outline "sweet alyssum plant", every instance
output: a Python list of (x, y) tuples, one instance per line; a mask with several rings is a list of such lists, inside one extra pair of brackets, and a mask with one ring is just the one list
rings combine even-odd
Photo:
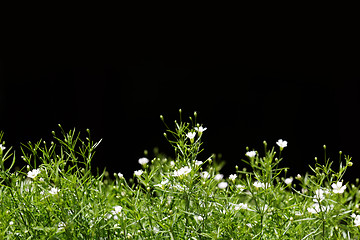
[(91, 140), (89, 130), (86, 139), (81, 141), (80, 134), (74, 130), (63, 132), (60, 138), (54, 133), (54, 141), (49, 144), (41, 141), (23, 145), (21, 158), (26, 162), (27, 166), (17, 172), (12, 169), (17, 160), (14, 153), (2, 140), (3, 134), (0, 134), (0, 239), (358, 239), (360, 235), (359, 194), (359, 187), (342, 181), (343, 176), (347, 168), (352, 165), (351, 158), (340, 154), (340, 163), (338, 172), (332, 169), (332, 162), (325, 158), (324, 164), (319, 163), (317, 159), (309, 174), (286, 177), (287, 169), (279, 167), (282, 152), (287, 146), (287, 141), (280, 140), (271, 149), (264, 141), (264, 151), (258, 151), (247, 148), (244, 157), (251, 170), (235, 168), (233, 173), (228, 176), (222, 174), (214, 156), (205, 157), (201, 155), (202, 137), (207, 128), (196, 122), (196, 112), (189, 122), (175, 121), (174, 129), (168, 127), (165, 136), (174, 149), (173, 159), (160, 154), (149, 160), (148, 155), (139, 159), (139, 169), (135, 171), (132, 179), (125, 179), (121, 173), (114, 173), (114, 178), (110, 178), (107, 172), (92, 174), (91, 160), (99, 143)]

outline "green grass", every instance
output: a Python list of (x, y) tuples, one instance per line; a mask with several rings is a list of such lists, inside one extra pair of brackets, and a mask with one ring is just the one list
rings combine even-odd
[(277, 141), (272, 148), (264, 141), (264, 150), (247, 149), (242, 161), (249, 165), (249, 170), (235, 168), (233, 174), (226, 176), (221, 175), (221, 165), (214, 156), (202, 156), (202, 137), (208, 130), (196, 121), (196, 113), (186, 122), (181, 119), (172, 129), (168, 127), (164, 135), (174, 149), (174, 155), (170, 157), (160, 154), (149, 160), (149, 155), (139, 160), (139, 168), (130, 179), (125, 179), (120, 172), (112, 175), (105, 171), (92, 174), (91, 161), (100, 142), (92, 141), (89, 130), (84, 140), (74, 129), (67, 132), (61, 129), (61, 136), (54, 134), (54, 141), (50, 143), (41, 142), (22, 144), (21, 161), (25, 161), (26, 165), (23, 169), (15, 171), (13, 168), (19, 160), (10, 147), (3, 142), (3, 134), (0, 135), (0, 239), (359, 239), (359, 186), (343, 182), (342, 178), (347, 168), (352, 165), (351, 158), (340, 153), (340, 160), (337, 167), (338, 171), (332, 170), (333, 162), (328, 159), (316, 160), (309, 173), (302, 176), (287, 176), (288, 168), (280, 168), (279, 164), (282, 160), (281, 153), (286, 150), (286, 142)]

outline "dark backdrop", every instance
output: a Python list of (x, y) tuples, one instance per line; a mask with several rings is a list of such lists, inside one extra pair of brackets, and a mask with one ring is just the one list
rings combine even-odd
[(360, 166), (358, 146), (359, 126), (359, 78), (357, 60), (316, 49), (298, 48), (288, 46), (268, 52), (251, 50), (235, 52), (225, 50), (220, 53), (175, 50), (161, 54), (155, 53), (123, 52), (120, 48), (113, 51), (101, 51), (99, 46), (89, 51), (68, 50), (50, 46), (33, 49), (28, 47), (1, 59), (0, 113), (0, 129), (5, 132), (6, 146), (14, 146), (20, 156), (19, 142), (42, 139), (51, 140), (51, 130), (59, 131), (57, 124), (61, 123), (66, 130), (76, 127), (80, 131), (90, 128), (94, 139), (104, 138), (94, 161), (94, 165), (107, 168), (112, 172), (122, 172), (128, 176), (140, 167), (137, 162), (145, 148), (151, 152), (155, 146), (169, 155), (173, 153), (163, 136), (165, 128), (159, 118), (162, 113), (170, 126), (178, 116), (178, 108), (182, 109), (184, 118), (197, 111), (201, 123), (208, 128), (204, 135), (204, 151), (198, 158), (203, 161), (212, 153), (221, 153), (227, 164), (224, 171), (231, 174), (235, 165), (244, 166), (239, 159), (244, 158), (246, 145), (261, 152), (263, 139), (273, 146), (279, 138), (289, 141), (284, 153), (285, 165), (292, 167), (292, 174), (308, 171), (307, 164), (313, 164), (315, 155), (322, 159), (324, 143), (328, 146), (328, 155), (337, 162), (339, 150), (354, 157), (354, 164), (348, 176), (356, 177)]

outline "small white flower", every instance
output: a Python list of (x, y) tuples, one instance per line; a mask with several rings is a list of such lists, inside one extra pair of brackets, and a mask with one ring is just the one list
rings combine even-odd
[(224, 175), (222, 174), (217, 174), (216, 176), (215, 174), (214, 180), (219, 181), (223, 179)]
[(13, 220), (12, 222), (11, 220), (9, 223), (10, 226), (14, 224)]
[(360, 224), (360, 215), (357, 215), (354, 220), (354, 226), (359, 226)]
[(325, 199), (324, 193), (325, 195), (326, 193), (327, 195), (328, 191), (320, 189), (318, 189), (315, 191), (315, 195), (313, 199), (314, 202), (320, 202)]
[(289, 185), (293, 182), (293, 178), (291, 177), (289, 178), (287, 178), (284, 180), (285, 184)]
[(123, 174), (119, 172), (118, 174), (117, 174), (120, 179), (125, 177), (123, 175)]
[(265, 184), (259, 181), (256, 181), (252, 184), (257, 188), (267, 188), (271, 185), (269, 184)]
[(253, 224), (248, 223), (245, 225), (248, 226), (250, 228), (254, 227), (251, 225)]
[(211, 176), (210, 175), (207, 171), (204, 171), (200, 173), (200, 176), (205, 179), (207, 179)]
[(300, 180), (301, 180), (302, 176), (300, 174), (296, 174), (298, 175), (295, 177), (295, 179)]
[(335, 193), (342, 194), (346, 188), (346, 185), (342, 186), (342, 182), (336, 182), (338, 183), (334, 183), (331, 185), (333, 189), (334, 194)]
[(303, 214), (301, 212), (297, 211), (296, 210), (294, 214), (296, 215), (294, 216), (302, 216)]
[(153, 229), (153, 230), (155, 234), (159, 233), (159, 231), (160, 231), (158, 227), (154, 226)]
[(242, 209), (249, 210), (248, 206), (246, 203), (232, 204), (231, 202), (231, 205), (233, 205), (233, 209), (237, 211)]
[(309, 213), (315, 214), (319, 212), (320, 212), (320, 208), (318, 203), (314, 204), (312, 207), (308, 207), (307, 210)]
[(122, 207), (120, 206), (114, 206), (114, 210), (111, 211), (112, 215), (110, 214), (109, 213), (107, 217), (109, 220), (112, 216), (114, 219), (114, 220), (118, 220), (119, 218), (118, 219), (118, 214), (120, 214), (122, 209)]
[(287, 148), (287, 141), (285, 141), (281, 139), (279, 139), (276, 143), (280, 148), (281, 149), (285, 148), (286, 146)]
[(59, 231), (63, 230), (66, 226), (67, 225), (63, 222), (60, 222), (58, 225), (58, 231)]
[(223, 189), (225, 189), (228, 185), (228, 183), (226, 182), (221, 182), (218, 184), (218, 188)]
[(200, 135), (207, 129), (205, 126), (205, 128), (201, 126), (199, 127), (195, 127), (195, 130), (199, 132), (199, 136)]
[(175, 162), (174, 161), (170, 161), (170, 166), (173, 167), (175, 166)]
[(237, 176), (236, 174), (231, 174), (230, 176), (229, 174), (229, 179), (232, 181), (236, 181), (234, 180), (238, 177)]
[(142, 159), (141, 157), (138, 161), (138, 163), (142, 165), (146, 165), (149, 161), (150, 160), (144, 157)]
[(165, 185), (169, 183), (169, 180), (167, 179), (164, 180), (160, 182), (162, 183), (158, 184), (157, 184), (153, 186), (159, 187), (163, 189)]
[(40, 172), (40, 170), (38, 169), (33, 169), (33, 170), (28, 172), (27, 175), (27, 177), (34, 179)]
[(199, 165), (203, 164), (203, 161), (200, 161), (196, 160), (195, 163), (196, 166), (201, 166)]
[(0, 145), (0, 150), (2, 151), (6, 149), (6, 147), (1, 144)]
[(256, 151), (248, 151), (245, 155), (250, 158), (252, 158), (256, 156)]
[(196, 215), (194, 216), (195, 220), (200, 221), (204, 220), (203, 219), (203, 217), (198, 215)]
[(240, 190), (241, 191), (242, 191), (246, 188), (244, 187), (246, 186), (239, 184), (235, 186), (237, 187), (236, 188)]
[(190, 168), (187, 166), (183, 167), (178, 170), (175, 170), (173, 174), (173, 176), (178, 176), (187, 175), (190, 171), (191, 173), (191, 168)]
[(141, 176), (143, 172), (143, 170), (137, 170), (133, 172), (135, 173), (134, 174), (137, 176)]
[(189, 132), (185, 135), (191, 140), (193, 140), (196, 134), (196, 132)]
[(122, 207), (120, 206), (114, 206), (114, 210), (112, 212), (113, 214), (117, 214), (121, 213), (122, 209)]
[(309, 213), (317, 214), (316, 213), (328, 211), (332, 210), (334, 206), (332, 204), (328, 206), (321, 205), (321, 208), (319, 203), (315, 203), (311, 206), (313, 207), (308, 207), (307, 210)]
[(49, 192), (49, 193), (53, 195), (57, 194), (60, 190), (58, 188), (54, 187), (52, 187)]

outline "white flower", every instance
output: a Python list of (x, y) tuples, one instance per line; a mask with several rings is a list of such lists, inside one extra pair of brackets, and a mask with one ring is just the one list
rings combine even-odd
[(123, 178), (124, 178), (122, 173), (118, 172), (120, 173), (117, 174), (120, 179)]
[(313, 207), (308, 207), (307, 210), (308, 212), (314, 214), (318, 213), (320, 209), (319, 210), (319, 205), (317, 204), (318, 205), (313, 205)]
[(203, 219), (203, 217), (198, 215), (196, 215), (194, 216), (195, 220), (200, 221), (204, 220)]
[(67, 225), (63, 222), (60, 222), (58, 225), (58, 231), (59, 231), (63, 230), (66, 226)]
[(248, 151), (245, 155), (248, 157), (252, 158), (256, 156), (256, 151)]
[(138, 161), (139, 164), (144, 165), (148, 163), (149, 161), (149, 159), (145, 158), (144, 156), (142, 159), (141, 157)]
[(230, 176), (229, 174), (229, 179), (232, 181), (236, 181), (234, 180), (238, 177), (237, 176), (236, 174), (231, 174)]
[(314, 202), (320, 202), (325, 199), (324, 193), (325, 194), (330, 193), (326, 190), (318, 189), (315, 191), (315, 195), (313, 199)]
[(218, 188), (223, 189), (225, 189), (228, 185), (228, 183), (226, 182), (221, 182), (218, 184)]
[(199, 165), (203, 164), (203, 161), (200, 161), (196, 160), (195, 163), (196, 166), (201, 166)]
[(165, 185), (169, 183), (169, 180), (167, 179), (164, 180), (160, 182), (162, 183), (158, 184), (157, 184), (153, 186), (159, 187), (163, 189)]
[(358, 214), (354, 220), (354, 226), (359, 226), (360, 224), (360, 215), (359, 216)]
[(1, 144), (0, 145), (0, 150), (2, 151), (6, 149), (6, 147)]
[(244, 187), (246, 186), (239, 184), (235, 186), (237, 187), (236, 188), (240, 190), (241, 191), (242, 191), (246, 188)]
[(186, 135), (189, 139), (193, 140), (196, 134), (196, 132), (188, 132)]
[(33, 170), (28, 172), (27, 177), (34, 179), (40, 172), (40, 170), (38, 169), (33, 169)]
[(114, 210), (112, 212), (113, 214), (117, 214), (121, 213), (122, 207), (120, 206), (114, 206)]
[(173, 176), (178, 176), (187, 175), (190, 171), (191, 173), (191, 168), (190, 168), (187, 166), (183, 167), (178, 170), (175, 170)]
[(60, 190), (58, 188), (54, 187), (52, 187), (49, 192), (49, 193), (53, 195), (57, 194)]
[(342, 186), (342, 182), (336, 182), (338, 183), (334, 183), (331, 185), (333, 189), (333, 192), (336, 193), (342, 194), (346, 188), (346, 185)]
[(199, 127), (195, 127), (195, 130), (199, 132), (199, 136), (200, 135), (207, 129), (205, 126), (205, 128), (201, 126)]
[(137, 170), (133, 172), (135, 173), (134, 174), (137, 176), (141, 176), (143, 172), (143, 170)]
[(291, 177), (289, 178), (287, 178), (284, 180), (285, 184), (289, 185), (293, 182), (293, 178)]
[(241, 203), (237, 204), (230, 203), (233, 207), (234, 211), (235, 209), (236, 211), (241, 209), (250, 210), (248, 207), (249, 206), (245, 203)]
[(218, 174), (216, 175), (215, 175), (214, 179), (218, 181), (222, 180), (224, 175), (222, 174)]
[(249, 226), (247, 227), (252, 228), (253, 227), (251, 223), (247, 223), (246, 226)]
[(270, 187), (270, 184), (269, 183), (265, 184), (259, 181), (256, 181), (252, 184), (257, 188), (266, 188)]
[(296, 174), (298, 175), (295, 177), (295, 179), (300, 180), (301, 180), (302, 176), (300, 174)]
[(281, 139), (280, 139), (275, 143), (282, 149), (286, 147), (287, 147), (287, 141), (285, 141)]
[(356, 215), (354, 214), (351, 216), (355, 218), (354, 221), (354, 226), (359, 226), (360, 224), (360, 215)]
[(170, 161), (170, 165), (171, 167), (175, 166), (175, 162), (174, 161)]
[(210, 174), (206, 171), (204, 171), (200, 173), (200, 176), (205, 179), (209, 178), (210, 176)]
[[(114, 206), (114, 210), (111, 211), (112, 215), (115, 220), (118, 220), (118, 216), (117, 215), (121, 213), (122, 207), (120, 206)], [(111, 217), (110, 213), (107, 217), (109, 220)]]
[(333, 204), (327, 206), (321, 205), (321, 208), (319, 203), (315, 203), (311, 206), (313, 207), (308, 207), (307, 210), (309, 213), (317, 213), (322, 212), (329, 211), (333, 209), (334, 205), (331, 205)]

